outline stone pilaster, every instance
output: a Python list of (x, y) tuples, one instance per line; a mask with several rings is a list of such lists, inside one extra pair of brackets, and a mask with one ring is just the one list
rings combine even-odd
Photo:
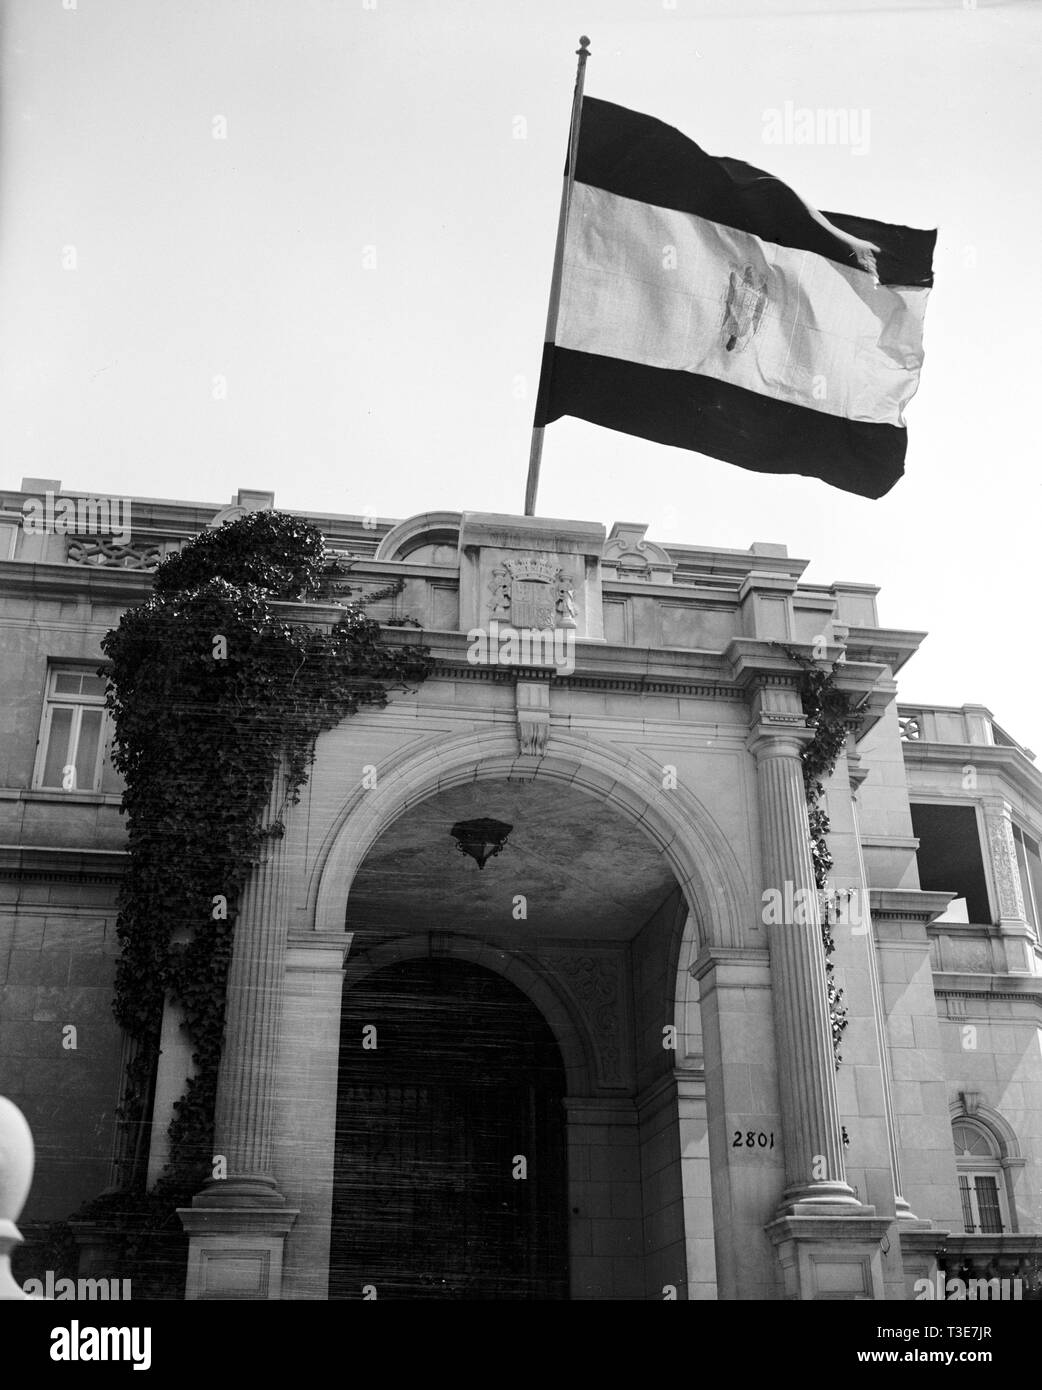
[(899, 1221), (914, 1222), (918, 1220), (902, 1193), (901, 1165), (893, 1098), (894, 1081), (886, 1023), (886, 1015), (876, 951), (875, 933), (868, 901), (869, 895), (868, 882), (861, 842), (857, 802), (857, 793), (866, 774), (859, 768), (860, 756), (857, 752), (853, 731), (848, 729), (847, 752), (849, 775), (851, 816), (858, 856), (860, 887), (866, 901), (867, 932), (866, 957), (871, 992), (882, 1087), (884, 1115), (893, 1186), (895, 1216)]
[[(187, 1299), (272, 1299), (280, 1296), (283, 1243), (297, 1213), (287, 1209), (274, 1174), (275, 1109), (287, 930), (284, 839), (267, 840), (261, 862), (255, 867), (243, 891), (236, 924), (228, 982), (224, 1047), (219, 1070), (215, 1118), (214, 1159), (224, 1161), (225, 1177), (211, 1180), (194, 1199), (192, 1208), (179, 1213), (190, 1238)], [(282, 768), (274, 779), (266, 819), (269, 824), (280, 815), (287, 782)]]
[(300, 1212), (286, 1241), (282, 1299), (324, 1299), (328, 1297), (344, 961), (352, 940), (352, 933), (326, 934), (310, 930), (292, 933), (288, 941), (278, 1090), (276, 1166), (288, 1203)]
[(1025, 910), (1013, 836), (1011, 804), (1002, 797), (988, 797), (983, 798), (983, 805), (988, 845), (994, 879), (1000, 923), (1026, 921)]
[[(714, 1244), (715, 1297), (721, 1300), (769, 1300), (777, 1296), (778, 1280), (764, 1226), (765, 1215), (775, 1209), (785, 1184), (783, 1149), (785, 1137), (778, 1096), (772, 1010), (770, 969), (767, 950), (705, 945), (690, 968), (699, 985), (699, 1003), (705, 1051), (704, 1103), (707, 1125), (704, 1148), (708, 1152), (711, 1211), (706, 1210), (704, 1190), (691, 1192), (704, 1200), (694, 1204), (684, 1186), (688, 1241), (697, 1232), (711, 1232)], [(770, 1135), (769, 1148), (734, 1147), (733, 1131)], [(686, 1186), (695, 1179), (686, 1142), (682, 1162)], [(703, 1271), (708, 1262), (701, 1248)]]
[(777, 710), (760, 718), (749, 743), (756, 758), (765, 890), (777, 890), (782, 900), (799, 908), (784, 915), (790, 919), (771, 926), (768, 934), (784, 1140), (786, 1185), (778, 1214), (819, 1212), (827, 1208), (862, 1210), (845, 1177), (817, 888), (814, 880), (800, 753), (803, 742), (812, 736), (797, 713)]
[(989, 859), (1000, 928), (1005, 949), (1007, 970), (1016, 973), (1033, 973), (1033, 935), (1027, 921), (1013, 832), (1011, 804), (1000, 796), (985, 796), (982, 803)]

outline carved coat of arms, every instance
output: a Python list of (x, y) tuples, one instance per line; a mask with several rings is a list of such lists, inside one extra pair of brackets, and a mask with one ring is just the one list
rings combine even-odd
[(551, 560), (534, 556), (503, 560), (493, 571), (489, 586), (492, 596), (491, 617), (521, 629), (575, 628), (576, 624), (574, 585), (571, 577)]

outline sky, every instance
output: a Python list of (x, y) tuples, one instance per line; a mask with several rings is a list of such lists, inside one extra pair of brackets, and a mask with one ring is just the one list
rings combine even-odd
[[(708, 150), (767, 168), (820, 208), (939, 230), (920, 390), (909, 407), (906, 475), (886, 498), (872, 502), (797, 476), (772, 477), (565, 418), (547, 428), (537, 512), (550, 517), (647, 522), (652, 540), (739, 548), (774, 540), (810, 563), (805, 579), (877, 583), (881, 623), (930, 633), (899, 679), (903, 702), (984, 703), (1018, 740), (1042, 752), (1042, 717), (1034, 691), (1040, 496), (1038, 436), (1040, 278), (1031, 271), (1042, 210), (1042, 5), (994, 0), (737, 0), (73, 0), (5, 0), (0, 26), (0, 488), (34, 475), (95, 493), (226, 503), (239, 488), (274, 490), (277, 507), (402, 518), (435, 508), (521, 513), (579, 34), (591, 36), (586, 92), (668, 121)], [(847, 114), (847, 142), (775, 140), (786, 110)]]

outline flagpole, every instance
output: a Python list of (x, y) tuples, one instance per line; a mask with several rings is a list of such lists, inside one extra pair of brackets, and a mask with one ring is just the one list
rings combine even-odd
[[(552, 349), (556, 337), (566, 232), (576, 166), (586, 61), (589, 56), (590, 38), (581, 35), (576, 52), (578, 59), (570, 126), (568, 160), (561, 201), (540, 377), (539, 396), (548, 388)], [(525, 516), (534, 516), (543, 445), (544, 427), (533, 424), (524, 509)], [(539, 402), (537, 398), (536, 420), (539, 416)]]

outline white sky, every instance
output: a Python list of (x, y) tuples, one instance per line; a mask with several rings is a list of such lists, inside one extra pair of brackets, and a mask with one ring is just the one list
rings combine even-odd
[[(812, 562), (806, 578), (879, 583), (881, 622), (931, 633), (900, 681), (904, 701), (984, 702), (1017, 738), (1042, 752), (1042, 724), (1027, 656), (1035, 649), (1039, 531), (1038, 354), (1042, 9), (1037, 3), (753, 0), (372, 0), (6, 0), (0, 39), (0, 487), (34, 474), (95, 492), (226, 502), (238, 487), (274, 489), (278, 506), (400, 517), (439, 508), (521, 512), (578, 34), (592, 36), (586, 92), (667, 120), (708, 149), (768, 168), (821, 208), (940, 229), (921, 389), (909, 408), (907, 477), (875, 503), (796, 477), (773, 478), (566, 419), (548, 428), (538, 512), (566, 518), (648, 521), (651, 539), (737, 547), (772, 539)], [(765, 112), (785, 105), (868, 112), (869, 148), (765, 144)], [(214, 377), (226, 377), (227, 399), (213, 400)], [(213, 139), (215, 117), (225, 117), (228, 138)], [(67, 246), (76, 248), (77, 269), (62, 269)]]

